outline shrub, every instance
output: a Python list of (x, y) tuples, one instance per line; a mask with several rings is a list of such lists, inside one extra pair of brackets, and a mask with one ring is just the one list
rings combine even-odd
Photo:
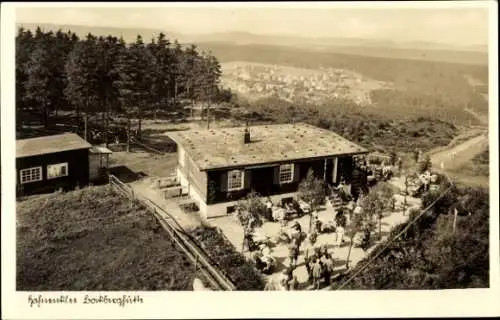
[(235, 285), (238, 290), (264, 290), (265, 282), (262, 276), (251, 261), (246, 260), (242, 254), (236, 251), (233, 245), (213, 227), (198, 227), (190, 233), (202, 246), (217, 265), (224, 271), (227, 276)]
[[(445, 213), (458, 203), (471, 214), (457, 217), (456, 230), (452, 229), (452, 216), (444, 214), (436, 216), (423, 215), (398, 239), (394, 241), (366, 268), (344, 287), (350, 289), (440, 289), (463, 288), (484, 288), (489, 286), (489, 212), (488, 193), (481, 189), (457, 188), (439, 204)], [(351, 271), (345, 275), (347, 279), (374, 258), (387, 243), (381, 243)], [(392, 228), (388, 239), (392, 239), (406, 227), (408, 223), (404, 223)]]
[(237, 216), (242, 226), (246, 227), (249, 226), (249, 222), (252, 221), (252, 225), (250, 228), (258, 227), (262, 225), (262, 218), (266, 216), (266, 211), (267, 209), (261, 197), (257, 192), (251, 191), (244, 200), (239, 200), (237, 204)]

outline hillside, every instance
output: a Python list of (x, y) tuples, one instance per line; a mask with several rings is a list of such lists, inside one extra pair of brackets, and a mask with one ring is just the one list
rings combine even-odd
[(399, 117), (394, 114), (386, 114), (370, 108), (359, 108), (352, 102), (339, 99), (325, 104), (315, 105), (305, 103), (301, 104), (295, 104), (275, 98), (268, 98), (250, 102), (243, 100), (237, 102), (238, 107), (231, 111), (232, 117), (237, 120), (250, 119), (252, 124), (263, 123), (278, 123), (303, 122), (333, 131), (363, 146), (383, 153), (396, 152), (409, 152), (419, 149), (426, 151), (438, 147), (446, 145), (459, 133), (459, 129), (452, 124), (437, 118), (423, 116), (411, 118)]
[(17, 204), (17, 290), (25, 291), (108, 290), (190, 290), (194, 276), (194, 267), (182, 252), (175, 245), (150, 213), (138, 205), (130, 206), (129, 201), (114, 193), (109, 186), (87, 188), (67, 193), (31, 197)]
[(38, 25), (46, 31), (51, 30), (55, 31), (60, 28), (64, 31), (71, 30), (81, 37), (90, 34), (106, 36), (110, 34), (123, 36), (124, 40), (128, 42), (135, 40), (137, 34), (141, 34), (147, 43), (153, 35), (157, 35), (162, 32), (182, 43), (194, 43), (203, 48), (212, 49), (217, 45), (222, 44), (229, 47), (238, 45), (277, 46), (292, 50), (296, 49), (324, 53), (337, 53), (375, 57), (422, 60), (427, 61), (436, 61), (483, 65), (488, 65), (488, 46), (476, 46), (460, 47), (452, 45), (429, 42), (399, 42), (387, 40), (354, 38), (305, 37), (282, 35), (264, 35), (245, 32), (232, 32), (205, 34), (184, 34), (171, 28), (162, 29), (106, 27), (97, 26), (63, 25), (40, 23), (18, 23), (17, 27), (22, 26), (27, 29), (35, 30)]
[[(398, 59), (380, 58), (332, 53), (316, 52), (273, 46), (251, 45), (244, 45), (238, 46), (219, 43), (212, 43), (210, 47), (214, 55), (224, 64), (243, 62), (250, 64), (260, 63), (279, 66), (280, 68), (291, 67), (315, 70), (329, 68), (347, 70), (360, 74), (364, 77), (379, 81), (391, 83), (391, 89), (379, 88), (371, 91), (370, 96), (374, 111), (380, 113), (397, 117), (404, 116), (413, 117), (428, 116), (459, 124), (480, 124), (478, 117), (465, 110), (471, 110), (483, 116), (487, 116), (488, 110), (488, 103), (486, 97), (483, 93), (487, 93), (488, 73), (488, 66)], [(484, 85), (479, 90), (477, 86), (470, 83), (469, 78), (473, 78)]]

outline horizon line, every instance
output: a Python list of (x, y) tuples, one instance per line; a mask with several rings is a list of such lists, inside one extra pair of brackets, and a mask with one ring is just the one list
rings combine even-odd
[(218, 35), (236, 33), (244, 33), (251, 35), (262, 37), (270, 37), (275, 36), (319, 40), (324, 39), (367, 40), (388, 42), (396, 44), (426, 43), (433, 44), (437, 44), (461, 48), (466, 48), (482, 46), (488, 47), (489, 43), (460, 44), (448, 42), (440, 42), (429, 40), (395, 40), (390, 38), (374, 37), (359, 37), (327, 36), (316, 36), (294, 35), (291, 33), (273, 33), (265, 34), (247, 31), (245, 30), (232, 30), (207, 33), (197, 33), (178, 31), (174, 27), (172, 31), (166, 31), (167, 28), (157, 27), (159, 28), (135, 26), (128, 27), (105, 25), (72, 24), (63, 24), (51, 22), (40, 22), (16, 21), (16, 25), (29, 24), (38, 25), (50, 25), (68, 27), (78, 27), (101, 28), (121, 29), (130, 30), (138, 29), (149, 30), (157, 32), (163, 32), (167, 35), (169, 34), (191, 36), (203, 36)]

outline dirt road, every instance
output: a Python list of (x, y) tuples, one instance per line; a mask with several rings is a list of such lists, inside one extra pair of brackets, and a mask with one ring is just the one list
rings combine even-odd
[(484, 125), (488, 126), (488, 116), (486, 115), (479, 114), (473, 110), (468, 108), (464, 108), (464, 110), (473, 116)]
[(488, 146), (488, 138), (486, 134), (482, 134), (466, 141), (453, 147), (441, 150), (431, 155), (431, 160), (434, 168), (445, 173), (452, 179), (457, 182), (461, 182), (470, 185), (488, 188), (489, 186), (489, 177), (472, 174), (465, 172), (461, 172), (460, 168), (478, 154), (484, 151)]
[(449, 170), (454, 169), (459, 167), (468, 161), (470, 161), (472, 158), (486, 149), (488, 145), (488, 137), (484, 134), (477, 136), (451, 148), (448, 148), (431, 155), (431, 159), (434, 168), (439, 169)]

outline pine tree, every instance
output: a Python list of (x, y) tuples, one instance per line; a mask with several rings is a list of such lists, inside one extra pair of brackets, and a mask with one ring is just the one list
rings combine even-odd
[(141, 136), (141, 123), (144, 112), (150, 100), (150, 91), (155, 81), (154, 72), (156, 69), (156, 60), (148, 48), (146, 48), (140, 35), (138, 35), (135, 43), (130, 48), (130, 52), (135, 62), (136, 69), (132, 78), (135, 84), (135, 89), (136, 102), (136, 107), (139, 120), (138, 127), (138, 132), (140, 138)]
[(120, 49), (117, 56), (117, 61), (114, 66), (113, 73), (116, 77), (113, 83), (119, 94), (118, 99), (120, 103), (121, 110), (120, 111), (126, 115), (127, 121), (127, 152), (131, 151), (130, 150), (130, 110), (133, 106), (134, 94), (134, 83), (132, 78), (133, 68), (133, 64), (134, 62), (128, 48), (127, 47), (122, 37), (119, 40)]
[(156, 105), (162, 107), (166, 105), (171, 97), (170, 93), (171, 77), (170, 77), (172, 65), (172, 60), (170, 48), (171, 43), (170, 42), (164, 33), (159, 33), (156, 45), (150, 47), (150, 51), (155, 58), (156, 62), (156, 69), (154, 73), (155, 80), (153, 87), (153, 96), (156, 101)]
[[(216, 96), (218, 88), (220, 76), (221, 76), (221, 68), (219, 63), (217, 59), (208, 52), (204, 52), (198, 61), (197, 68), (197, 74), (195, 86), (196, 88), (195, 94), (198, 99), (207, 102), (206, 112), (207, 122), (208, 127), (210, 118), (209, 112), (212, 99)], [(203, 119), (203, 109), (202, 111), (202, 121)]]
[(118, 54), (121, 49), (116, 37), (109, 36), (105, 38), (100, 37), (97, 43), (97, 47), (99, 59), (98, 75), (100, 84), (98, 94), (99, 98), (100, 110), (102, 112), (104, 123), (104, 142), (108, 147), (109, 141), (109, 122), (111, 107), (118, 104), (118, 93), (114, 84), (117, 77), (116, 73), (114, 73), (115, 65), (117, 61)]
[(30, 105), (26, 95), (26, 85), (28, 78), (27, 73), (27, 69), (31, 54), (33, 53), (34, 41), (33, 35), (30, 30), (24, 30), (23, 28), (19, 28), (16, 38), (16, 112), (16, 124), (18, 128), (22, 125), (20, 112), (24, 110)]
[(150, 52), (144, 45), (141, 36), (138, 36), (136, 42), (129, 47), (121, 50), (118, 56), (118, 60), (114, 71), (117, 77), (114, 83), (118, 89), (120, 100), (123, 110), (127, 116), (127, 127), (128, 137), (127, 150), (130, 151), (131, 125), (131, 114), (135, 109), (139, 117), (139, 135), (140, 135), (142, 115), (145, 107), (149, 101), (150, 90), (155, 80), (154, 76), (155, 62), (154, 56)]
[(50, 48), (51, 62), (50, 67), (52, 76), (50, 90), (51, 103), (56, 114), (58, 109), (65, 107), (68, 103), (64, 94), (64, 90), (67, 85), (67, 80), (65, 67), (68, 56), (73, 48), (73, 44), (68, 34), (64, 33), (59, 29), (56, 33), (54, 38), (49, 42)]
[(29, 60), (26, 65), (26, 73), (27, 77), (25, 89), (25, 93), (27, 98), (36, 103), (38, 109), (42, 114), (44, 126), (48, 128), (48, 118), (50, 99), (50, 93), (49, 88), (52, 75), (49, 68), (51, 57), (48, 51), (40, 40), (35, 46), (35, 48)]
[(184, 84), (185, 90), (184, 95), (186, 98), (191, 100), (191, 119), (194, 115), (194, 108), (195, 98), (194, 89), (196, 77), (197, 65), (199, 58), (196, 45), (192, 45), (188, 48), (187, 48), (182, 56), (181, 65), (181, 71), (183, 78), (182, 80)]
[(69, 55), (66, 65), (66, 72), (68, 79), (68, 84), (64, 91), (67, 98), (76, 107), (77, 113), (77, 118), (79, 119), (80, 110), (83, 106), (84, 112), (84, 138), (88, 141), (88, 126), (89, 114), (93, 111), (95, 111), (99, 96), (99, 88), (100, 84), (98, 70), (99, 66), (98, 59), (98, 54), (95, 37), (89, 33), (85, 41), (77, 43), (74, 49)]

